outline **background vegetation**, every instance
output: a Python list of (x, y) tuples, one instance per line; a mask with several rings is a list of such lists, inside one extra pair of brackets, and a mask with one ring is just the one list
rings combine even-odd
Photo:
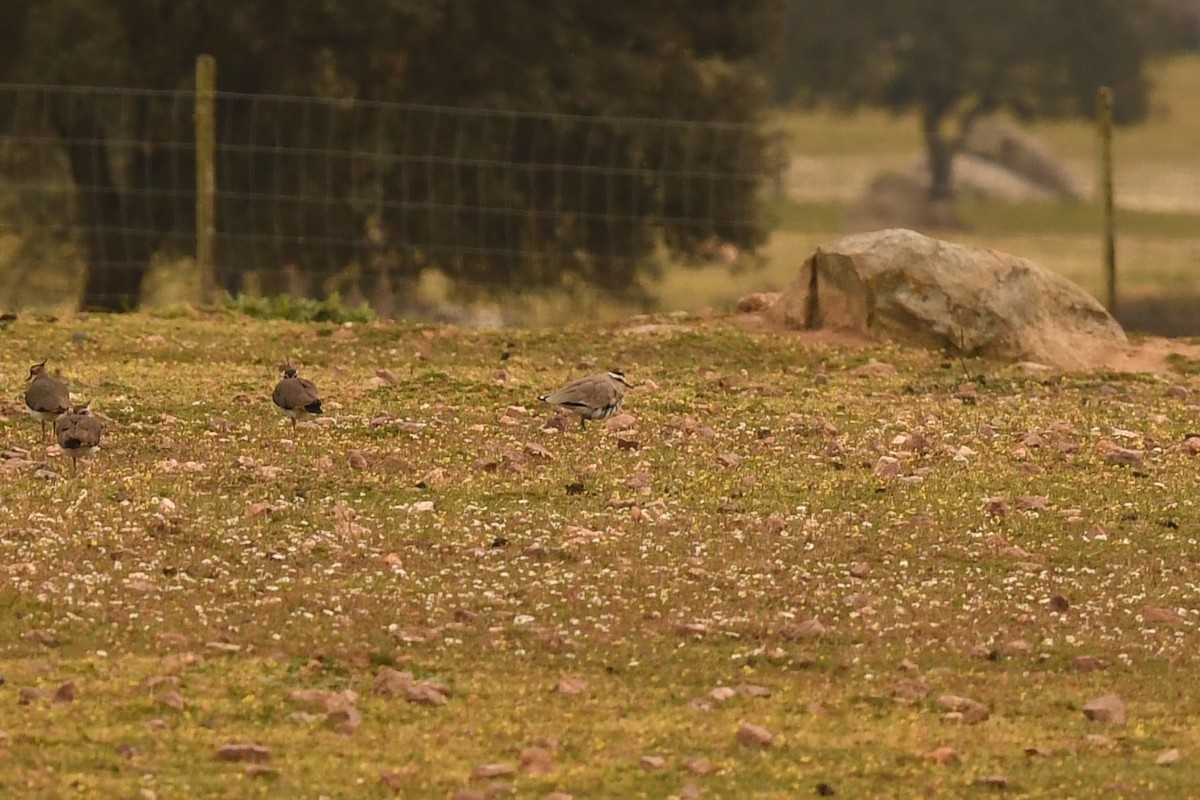
[[(308, 7), (280, 26), (266, 25), (260, 3), (154, 5), (58, 0), (14, 5), (0, 63), (0, 80), (187, 89), (195, 52), (216, 52), (221, 89), (416, 103), (413, 114), (372, 118), (371, 105), (329, 106), (315, 123), (301, 105), (273, 101), (253, 106), (230, 97), (222, 113), (220, 285), (231, 295), (340, 295), (383, 311), (487, 323), (623, 314), (631, 309), (725, 307), (742, 291), (783, 285), (811, 245), (854, 227), (851, 212), (875, 173), (954, 152), (964, 125), (986, 110), (1003, 109), (1032, 120), (1087, 186), (1094, 170), (1093, 135), (1087, 124), (1036, 122), (1040, 117), (1091, 113), (1090, 98), (1101, 78), (1117, 85), (1123, 117), (1146, 121), (1118, 136), (1118, 203), (1132, 211), (1178, 215), (1121, 230), (1123, 282), (1135, 302), (1160, 270), (1165, 288), (1195, 262), (1194, 246), (1178, 235), (1147, 240), (1143, 231), (1190, 228), (1197, 182), (1184, 144), (1194, 138), (1189, 59), (1149, 60), (1195, 46), (1200, 15), (1193, 0), (1148, 0), (1112, 4), (1024, 3), (981, 25), (990, 5), (962, 4), (949, 16), (920, 0), (875, 0), (853, 10), (872, 24), (843, 25), (846, 7), (809, 0), (691, 3), (687, 11), (615, 7), (598, 16), (584, 10), (514, 3), (483, 30), (473, 4), (337, 2)], [(0, 116), (57, 136), (72, 121), (85, 147), (33, 161), (65, 183), (84, 166), (96, 197), (70, 199), (56, 183), (45, 205), (45, 228), (59, 244), (0, 236), (4, 298), (17, 307), (86, 305), (194, 302), (199, 281), (191, 267), (190, 153), (159, 140), (166, 125), (188, 126), (191, 100), (89, 103), (67, 97), (67, 107), (18, 99), (0, 104)], [(1029, 204), (1022, 208), (960, 197), (955, 215), (969, 224), (963, 238), (1011, 248), (1092, 284), (1090, 254), (1098, 251), (1089, 205)], [(767, 123), (765, 131), (699, 147), (686, 126), (652, 135), (588, 125), (593, 116)], [(372, 158), (280, 161), (275, 147), (303, 152), (315, 130), (332, 144), (392, 143)], [(784, 106), (764, 117), (763, 75), (777, 95), (860, 109), (852, 116)], [(487, 109), (498, 115), (445, 137), (438, 110), (457, 106)], [(0, 213), (13, 220), (44, 212), (0, 188)], [(265, 182), (297, 202), (270, 209), (253, 205)], [(65, 47), (77, 19), (88, 19), (94, 47)], [(773, 202), (754, 176), (777, 170), (779, 195)], [(499, 157), (517, 159), (503, 176), (491, 166)], [(550, 166), (570, 157), (584, 165), (574, 172)], [(503, 113), (541, 113), (519, 125)], [(428, 132), (428, 141), (413, 151), (413, 130)], [(837, 70), (821, 53), (838, 53)]]

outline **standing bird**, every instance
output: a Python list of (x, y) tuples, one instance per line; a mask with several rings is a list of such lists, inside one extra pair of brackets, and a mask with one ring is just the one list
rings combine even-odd
[(73, 474), (77, 472), (77, 462), (79, 458), (86, 458), (99, 450), (101, 431), (100, 421), (90, 413), (89, 404), (84, 403), (58, 417), (55, 423), (55, 430), (57, 441), (63, 453), (72, 458)]
[(290, 417), (294, 431), (298, 420), (302, 420), (311, 415), (318, 415), (322, 413), (322, 401), (315, 386), (311, 381), (299, 377), (296, 369), (289, 362), (281, 366), (283, 377), (276, 385), (272, 397), (274, 405), (281, 413)]
[(630, 385), (622, 372), (614, 370), (606, 373), (587, 376), (576, 380), (548, 394), (539, 396), (539, 400), (562, 408), (579, 415), (581, 428), (585, 427), (586, 420), (602, 420), (611, 417), (619, 408), (626, 390)]
[(70, 399), (67, 384), (61, 379), (47, 372), (45, 367), (46, 361), (30, 366), (28, 380), (29, 384), (26, 390), (24, 399), (27, 412), (41, 421), (43, 442), (45, 441), (48, 422), (52, 422), (70, 409)]

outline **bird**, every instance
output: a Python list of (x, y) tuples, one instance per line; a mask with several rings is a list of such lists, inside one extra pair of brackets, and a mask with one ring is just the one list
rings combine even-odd
[(309, 380), (299, 377), (296, 369), (288, 362), (281, 366), (283, 376), (274, 389), (272, 397), (275, 407), (283, 414), (291, 418), (294, 431), (298, 422), (310, 415), (318, 415), (322, 413), (322, 401), (314, 384)]
[(587, 420), (602, 420), (611, 417), (620, 407), (626, 389), (631, 386), (622, 372), (617, 369), (608, 372), (582, 377), (552, 392), (539, 396), (540, 401), (560, 407), (580, 416), (580, 428), (584, 428)]
[(45, 371), (46, 360), (30, 367), (28, 379), (29, 384), (24, 395), (25, 406), (28, 413), (40, 420), (42, 428), (42, 440), (45, 441), (48, 422), (53, 422), (62, 414), (70, 410), (70, 397), (67, 385), (63, 380)]
[(76, 406), (71, 410), (62, 414), (56, 419), (54, 428), (58, 444), (63, 453), (72, 458), (73, 473), (77, 473), (77, 459), (87, 457), (95, 453), (100, 447), (101, 426), (99, 420), (91, 414), (88, 403)]

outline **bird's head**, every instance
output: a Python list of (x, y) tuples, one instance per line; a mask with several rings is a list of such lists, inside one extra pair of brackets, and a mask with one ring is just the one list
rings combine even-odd
[(622, 371), (618, 370), (610, 370), (607, 374), (610, 379), (615, 382), (623, 385), (632, 388), (632, 384), (629, 383)]

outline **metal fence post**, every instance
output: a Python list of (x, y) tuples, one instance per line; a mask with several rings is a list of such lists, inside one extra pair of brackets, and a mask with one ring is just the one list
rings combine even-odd
[(1115, 313), (1117, 302), (1115, 236), (1112, 132), (1113, 90), (1109, 87), (1101, 87), (1098, 92), (1098, 118), (1101, 149), (1100, 180), (1100, 190), (1103, 208), (1104, 263), (1105, 277), (1105, 305), (1110, 313)]
[(213, 301), (215, 278), (215, 101), (216, 61), (211, 55), (199, 55), (196, 62), (195, 89), (196, 182), (196, 265), (200, 278), (200, 303), (209, 306)]

